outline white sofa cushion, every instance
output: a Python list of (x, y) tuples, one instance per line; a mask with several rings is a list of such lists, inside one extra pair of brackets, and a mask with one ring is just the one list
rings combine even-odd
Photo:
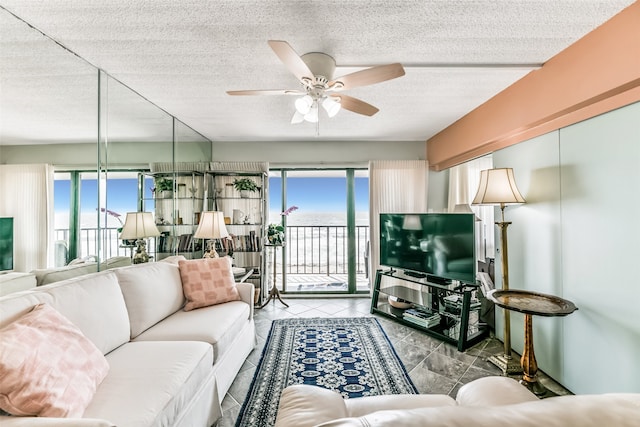
[(213, 346), (214, 354), (214, 362), (218, 359), (219, 355), (225, 352), (230, 347), (232, 342), (249, 320), (250, 308), (248, 304), (242, 301), (233, 301), (223, 304), (201, 308), (186, 312), (181, 310), (170, 316), (160, 323), (152, 327), (136, 337), (134, 341), (190, 340), (207, 342)]
[(408, 395), (389, 395), (371, 396), (348, 399), (343, 399), (339, 393), (318, 386), (302, 385), (293, 385), (285, 388), (282, 392), (275, 427), (285, 427), (289, 426), (302, 427), (311, 427), (324, 422), (347, 417), (357, 423), (356, 418), (378, 411), (389, 409), (396, 409), (403, 410), (428, 407), (457, 406), (456, 400), (446, 395), (426, 395), (422, 394)]
[(178, 266), (168, 262), (159, 262), (157, 263), (148, 263), (135, 265), (115, 270), (125, 300), (130, 322), (130, 335), (133, 339), (149, 328), (180, 309), (185, 302)]
[(114, 424), (106, 420), (83, 418), (79, 418), (73, 419), (72, 425), (68, 419), (63, 418), (37, 417), (39, 418), (28, 417), (0, 416), (0, 425), (3, 427), (82, 427), (116, 427)]
[(456, 396), (456, 400), (460, 405), (467, 406), (480, 406), (482, 407), (512, 404), (538, 400), (537, 396), (524, 387), (517, 381), (509, 377), (499, 376), (490, 376), (488, 377), (480, 378), (464, 385), (460, 388)]
[(32, 290), (6, 296), (0, 299), (0, 327), (15, 320), (29, 311), (36, 305), (40, 303), (47, 303), (78, 327), (87, 338), (94, 343), (103, 354), (107, 353), (129, 341), (130, 329), (127, 311), (122, 293), (115, 274), (111, 271), (105, 271), (71, 279), (36, 288)]
[[(344, 418), (319, 424), (323, 427), (362, 427), (366, 426), (387, 427), (413, 427), (417, 426), (442, 427), (514, 427), (565, 427), (569, 426), (592, 427), (614, 426), (619, 427), (637, 427), (640, 419), (640, 394), (604, 394), (596, 395), (561, 396), (537, 401), (491, 407), (470, 407), (464, 406), (429, 408), (406, 410), (387, 410), (375, 412), (359, 418)], [(286, 426), (296, 426), (296, 424), (289, 424)]]
[[(98, 270), (98, 263), (94, 262), (86, 262), (60, 267), (33, 270), (32, 272), (36, 277), (37, 285), (40, 286), (57, 282), (72, 278), (97, 272)], [(110, 258), (100, 263), (100, 270), (103, 271), (124, 266), (131, 265), (131, 258), (123, 256), (119, 256)]]
[(289, 426), (304, 427), (311, 427), (320, 423), (349, 416), (342, 396), (336, 392), (320, 387), (300, 385), (292, 385), (284, 389), (281, 394), (275, 427), (285, 427)]
[(401, 410), (432, 407), (457, 406), (456, 401), (448, 395), (434, 394), (415, 394), (413, 395), (383, 395), (349, 399), (345, 400), (348, 416), (353, 417), (357, 417), (365, 415), (375, 411), (390, 409), (397, 409)]
[(32, 272), (36, 277), (38, 286), (44, 285), (60, 281), (79, 276), (97, 272), (97, 263), (93, 262), (89, 263), (84, 263), (60, 267), (33, 270)]
[(30, 273), (11, 272), (7, 273), (0, 273), (0, 297), (12, 293), (27, 290), (36, 287), (37, 281), (36, 283), (35, 275)]
[(139, 342), (127, 343), (106, 356), (110, 366), (109, 373), (97, 390), (94, 398), (84, 413), (84, 417), (106, 419), (119, 426), (171, 426), (177, 423), (177, 418), (188, 404), (199, 394), (202, 387), (212, 387), (209, 377), (212, 373), (213, 356), (211, 346), (205, 343), (188, 341), (180, 342)]

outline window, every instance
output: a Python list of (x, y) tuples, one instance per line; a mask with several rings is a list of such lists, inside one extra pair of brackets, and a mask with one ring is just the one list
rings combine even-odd
[(285, 269), (280, 264), (277, 271), (284, 271), (278, 286), (286, 292), (312, 292), (316, 293), (369, 291), (365, 259), (369, 235), (368, 192), (368, 171), (348, 169), (283, 170), (271, 171), (269, 181), (269, 223), (280, 223), (283, 219), (280, 213), (294, 205), (298, 208), (286, 217), (286, 248), (283, 258)]
[[(55, 241), (55, 266), (65, 265), (73, 259), (100, 255), (101, 260), (116, 256), (130, 255), (127, 248), (121, 248), (118, 235), (128, 212), (138, 211), (138, 171), (109, 172), (106, 182), (106, 188), (101, 191), (98, 190), (98, 182), (96, 173), (92, 171), (55, 172), (54, 181)], [(99, 208), (99, 194), (105, 202), (102, 209)], [(99, 222), (102, 229), (99, 234)]]

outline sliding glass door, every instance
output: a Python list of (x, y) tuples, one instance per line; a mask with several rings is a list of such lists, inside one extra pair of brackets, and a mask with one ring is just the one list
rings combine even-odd
[(368, 176), (366, 170), (343, 169), (303, 170), (282, 169), (270, 172), (270, 202), (269, 223), (282, 223), (286, 229), (286, 246), (277, 264), (277, 282), (279, 288), (288, 293), (345, 293), (368, 292), (367, 271), (365, 261), (369, 233), (368, 226)]

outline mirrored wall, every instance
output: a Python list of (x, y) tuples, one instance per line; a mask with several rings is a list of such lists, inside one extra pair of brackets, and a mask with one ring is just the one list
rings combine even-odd
[[(21, 271), (63, 265), (74, 259), (94, 256), (101, 262), (116, 256), (129, 255), (130, 248), (125, 248), (117, 236), (129, 210), (153, 209), (153, 205), (143, 205), (142, 200), (152, 191), (154, 183), (145, 181), (144, 176), (159, 164), (166, 170), (175, 171), (185, 164), (208, 164), (211, 160), (211, 141), (105, 72), (98, 69), (0, 7), (0, 165), (13, 182), (10, 186), (4, 183), (0, 206), (0, 216), (15, 217), (14, 234), (18, 249), (14, 270)], [(28, 193), (33, 197), (25, 197), (26, 185), (23, 175), (29, 169), (18, 165), (52, 165), (38, 169), (45, 190)]]

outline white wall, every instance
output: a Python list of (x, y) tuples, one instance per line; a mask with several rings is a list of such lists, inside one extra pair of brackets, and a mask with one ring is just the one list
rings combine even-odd
[(426, 156), (426, 141), (400, 141), (396, 142), (382, 141), (349, 141), (343, 142), (319, 140), (315, 142), (294, 142), (290, 141), (282, 142), (225, 142), (213, 141), (212, 156), (215, 161), (267, 161), (272, 166), (301, 164), (306, 165), (314, 164), (319, 166), (337, 164), (353, 163), (366, 166), (370, 160), (424, 160)]
[(429, 171), (429, 182), (427, 206), (428, 211), (437, 212), (444, 212), (448, 205), (449, 172), (447, 169), (442, 171)]
[[(640, 392), (640, 293), (640, 219), (640, 102), (519, 144), (494, 153), (494, 167), (512, 167), (520, 190), (527, 201), (524, 205), (506, 208), (506, 220), (514, 222), (509, 228), (509, 259), (510, 287), (557, 295), (574, 302), (579, 310), (564, 318), (534, 317), (534, 345), (539, 367), (574, 393)], [(519, 353), (523, 348), (523, 316), (514, 312), (511, 316), (512, 345)], [(496, 316), (496, 334), (502, 338), (502, 311), (498, 310)], [(499, 283), (500, 259), (496, 256), (496, 278)]]
[[(212, 157), (214, 161), (268, 161), (274, 166), (283, 165), (312, 165), (323, 166), (355, 164), (366, 167), (370, 160), (424, 160), (426, 156), (426, 141), (402, 141), (398, 142), (376, 141), (358, 141), (336, 142), (332, 141), (302, 142), (241, 142), (212, 142)], [(81, 165), (95, 168), (97, 153), (96, 144), (59, 144), (51, 145), (0, 146), (0, 163), (11, 164), (48, 163), (56, 165)], [(161, 150), (154, 149), (154, 143), (111, 143), (112, 148), (118, 150), (110, 156), (111, 163), (123, 166), (147, 165), (153, 162), (163, 162), (171, 158), (170, 148)], [(179, 142), (180, 162), (187, 158), (191, 161), (201, 160), (206, 161), (211, 160), (202, 155), (202, 143), (190, 144)], [(160, 142), (164, 148), (168, 142)]]
[[(58, 166), (80, 167), (90, 169), (96, 169), (97, 159), (97, 143), (74, 143), (72, 144), (51, 144), (0, 146), (0, 164), (27, 164), (46, 163)], [(131, 167), (147, 167), (150, 163), (171, 161), (172, 155), (172, 142), (168, 140), (159, 142), (113, 142), (109, 144), (108, 160), (110, 165), (115, 165), (120, 168)], [(180, 161), (209, 161), (208, 142), (183, 142), (178, 142), (177, 155)]]

